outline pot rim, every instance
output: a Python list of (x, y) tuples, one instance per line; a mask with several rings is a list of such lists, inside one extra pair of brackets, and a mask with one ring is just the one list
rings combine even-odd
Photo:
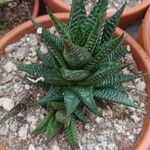
[(144, 18), (142, 25), (141, 25), (139, 33), (140, 33), (138, 37), (138, 39), (140, 43), (144, 48), (148, 56), (150, 57), (150, 7), (149, 7)]
[(39, 0), (34, 0), (34, 4), (32, 12), (32, 18), (36, 18), (38, 16), (39, 10)]
[[(146, 54), (143, 49), (131, 36), (121, 29), (117, 27), (115, 32), (115, 36), (118, 36), (124, 33), (126, 38), (125, 39), (125, 44), (131, 45), (133, 56), (140, 68), (143, 72), (147, 72), (148, 74), (149, 75), (145, 76), (145, 80), (147, 84), (147, 90), (146, 88), (147, 94), (147, 112), (145, 116), (143, 128), (140, 135), (138, 139), (133, 147), (134, 150), (148, 150), (146, 149), (150, 148), (150, 139), (149, 141), (150, 133), (150, 118), (149, 120), (150, 112), (150, 68), (149, 63), (150, 65), (150, 60), (148, 56)], [(6, 47), (8, 45), (13, 42), (15, 42), (24, 36), (25, 34), (35, 32), (35, 30), (31, 22), (32, 21), (28, 21), (24, 23), (12, 30), (8, 33), (1, 39), (0, 40), (1, 45), (0, 46), (0, 52), (2, 53)], [(50, 27), (52, 25), (50, 21), (50, 19), (48, 15), (44, 15), (37, 18), (36, 19), (39, 23), (46, 27)], [(68, 13), (56, 13), (55, 16), (63, 21), (65, 21), (68, 19), (69, 15)]]
[[(147, 7), (149, 4), (150, 6), (150, 1), (148, 0), (143, 0), (142, 3), (137, 4), (131, 8), (130, 8), (125, 11), (124, 12), (122, 15), (124, 17), (125, 17), (136, 14), (136, 13), (141, 11)], [(65, 12), (71, 11), (70, 10), (70, 6), (65, 3), (64, 0), (46, 0), (44, 1), (47, 2), (48, 5), (48, 1), (51, 1), (49, 2), (60, 7), (62, 7), (63, 10), (64, 8)]]

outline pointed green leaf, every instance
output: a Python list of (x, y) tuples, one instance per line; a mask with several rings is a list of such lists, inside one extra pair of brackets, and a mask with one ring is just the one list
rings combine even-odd
[(49, 121), (53, 113), (54, 112), (51, 112), (47, 114), (44, 118), (39, 124), (33, 132), (33, 133), (38, 134), (45, 133), (46, 132)]
[(49, 89), (49, 90), (47, 94), (43, 97), (40, 99), (38, 103), (42, 106), (46, 106), (50, 104), (49, 103), (58, 101), (63, 100), (63, 96), (60, 90), (60, 88), (53, 86)]
[(105, 23), (103, 34), (102, 43), (104, 43), (109, 40), (110, 40), (113, 34), (113, 33), (115, 30), (119, 22), (121, 14), (122, 14), (125, 8), (126, 4), (126, 1), (123, 5), (113, 16), (106, 20), (106, 25)]
[(82, 46), (84, 45), (84, 41), (83, 41), (84, 39), (82, 35), (81, 29), (81, 25), (83, 21), (86, 17), (86, 13), (84, 4), (84, 0), (72, 0), (72, 4), (70, 16), (69, 21), (69, 26), (71, 33), (71, 38), (73, 43)]
[(51, 107), (56, 110), (64, 110), (65, 108), (64, 102), (60, 102), (62, 101), (58, 102), (53, 102), (49, 103), (49, 107), (51, 108)]
[(72, 119), (69, 127), (65, 129), (64, 130), (65, 138), (66, 138), (73, 149), (78, 148), (79, 148), (79, 144), (77, 135), (77, 131), (75, 125), (75, 121)]
[(53, 24), (55, 27), (57, 31), (60, 35), (60, 37), (66, 39), (66, 40), (70, 40), (69, 29), (70, 28), (66, 28), (68, 27), (62, 22), (56, 18), (50, 10), (48, 10), (48, 13), (51, 19)]
[(123, 33), (121, 36), (115, 39), (111, 40), (107, 42), (102, 45), (101, 46), (98, 51), (96, 55), (92, 59), (89, 63), (85, 68), (85, 70), (90, 70), (88, 71), (94, 72), (98, 67), (98, 66), (106, 61), (110, 54), (111, 53), (120, 46), (121, 43), (123, 39), (124, 35)]
[(89, 52), (81, 47), (65, 40), (64, 41), (65, 48), (64, 51), (64, 57), (67, 62), (71, 67), (75, 69), (79, 69), (85, 65), (90, 61), (92, 56), (91, 56), (90, 52)]
[(58, 122), (55, 118), (55, 116), (52, 116), (49, 121), (48, 124), (46, 132), (47, 134), (48, 139), (50, 140), (55, 136), (56, 136), (57, 133), (61, 130), (62, 126), (62, 124)]
[(63, 68), (61, 68), (61, 72), (63, 76), (64, 79), (70, 81), (80, 81), (85, 79), (91, 75), (92, 74), (85, 70), (70, 70)]
[(62, 75), (59, 71), (58, 69), (51, 69), (42, 65), (43, 64), (17, 64), (17, 66), (21, 71), (25, 71), (25, 72), (30, 74), (34, 76), (40, 78), (41, 76), (44, 80), (46, 82), (50, 84), (57, 85), (63, 85), (72, 84), (64, 80)]
[(104, 19), (102, 19), (100, 23), (98, 22), (97, 26), (92, 30), (90, 34), (86, 43), (85, 48), (86, 49), (91, 53), (93, 53), (95, 51), (96, 47), (98, 47), (101, 42), (102, 34), (103, 33)]
[(36, 22), (37, 21), (32, 20), (32, 22), (36, 28), (40, 28), (38, 27), (42, 28), (42, 32), (41, 36), (48, 49), (49, 53), (55, 57), (58, 62), (60, 66), (65, 67), (67, 67), (66, 63), (63, 57), (63, 53), (64, 47), (62, 42), (56, 35), (51, 33), (48, 29), (46, 29)]
[(86, 123), (88, 122), (88, 119), (85, 115), (83, 111), (83, 107), (82, 109), (78, 107), (77, 107), (73, 113), (74, 113), (74, 114), (81, 122)]
[(137, 104), (131, 100), (124, 94), (120, 91), (115, 89), (111, 89), (107, 88), (109, 89), (105, 89), (95, 90), (94, 93), (94, 97), (100, 99), (98, 100), (103, 100), (112, 102), (121, 104), (126, 105), (132, 107), (136, 107), (137, 109)]
[(86, 38), (87, 38), (91, 31), (95, 28), (96, 28), (97, 24), (100, 20), (101, 23), (103, 21), (99, 19), (103, 19), (105, 17), (108, 3), (108, 0), (98, 0), (98, 1), (95, 5), (93, 9), (89, 15), (84, 21), (82, 24), (82, 31), (85, 39)]
[(118, 61), (128, 53), (127, 47), (123, 47), (121, 46), (116, 49), (117, 50), (111, 51), (113, 52), (109, 54), (107, 58), (107, 61), (116, 62)]
[(117, 72), (119, 72), (123, 69), (129, 66), (131, 64), (125, 64), (113, 62), (109, 62), (111, 63), (105, 63), (102, 65), (101, 65), (100, 69), (96, 71), (93, 75), (85, 80), (80, 82), (80, 84), (87, 85), (97, 85), (97, 83), (98, 83), (102, 80)]
[(63, 110), (59, 111), (57, 111), (55, 115), (57, 121), (65, 125), (64, 126), (66, 129), (70, 124), (70, 116), (66, 114), (67, 113)]
[(40, 49), (38, 49), (37, 54), (37, 55), (40, 61), (41, 60), (43, 64), (43, 65), (47, 66), (51, 68), (59, 66), (58, 65), (58, 64), (56, 60), (53, 55), (52, 55), (49, 53), (45, 53), (45, 54), (40, 51)]
[(93, 88), (89, 86), (85, 87), (74, 87), (72, 88), (80, 98), (80, 100), (84, 103), (87, 108), (95, 114), (99, 116), (101, 116), (101, 113), (99, 112), (94, 99), (93, 98)]
[(103, 80), (98, 83), (97, 84), (98, 87), (111, 87), (119, 84), (133, 80), (139, 78), (141, 78), (143, 75), (139, 73), (140, 74), (128, 74), (130, 75), (123, 74), (119, 74), (121, 73), (117, 74), (111, 75), (109, 77)]
[(67, 114), (71, 114), (76, 108), (80, 102), (80, 98), (79, 98), (77, 94), (76, 96), (76, 93), (70, 89), (65, 89), (64, 92), (64, 101), (66, 109)]

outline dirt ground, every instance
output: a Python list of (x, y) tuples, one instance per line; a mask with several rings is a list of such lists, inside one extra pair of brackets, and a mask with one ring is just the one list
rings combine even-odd
[(5, 5), (0, 5), (0, 37), (1, 37), (11, 29), (23, 22), (29, 19), (30, 19), (31, 15), (32, 15), (32, 11), (33, 5), (34, 0), (5, 0), (8, 1)]

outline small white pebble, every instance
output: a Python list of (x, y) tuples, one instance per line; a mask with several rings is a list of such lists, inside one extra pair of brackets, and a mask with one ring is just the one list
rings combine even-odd
[(9, 73), (15, 69), (16, 65), (14, 63), (10, 62), (6, 63), (4, 66), (4, 70)]
[(100, 123), (101, 122), (101, 118), (99, 117), (97, 117), (96, 120), (97, 123)]
[(39, 34), (42, 34), (42, 27), (39, 27), (37, 30), (38, 35)]
[(127, 49), (129, 53), (131, 50), (131, 49), (130, 45), (127, 45)]
[(19, 131), (18, 133), (21, 139), (24, 140), (27, 138), (27, 128), (24, 126), (22, 126)]
[(89, 131), (91, 127), (90, 128), (90, 124), (86, 124), (85, 127), (86, 130)]
[(91, 128), (91, 131), (95, 131), (95, 128)]
[(140, 103), (140, 107), (143, 108), (145, 107), (145, 104), (144, 103)]
[(53, 145), (52, 148), (52, 150), (60, 150), (60, 147), (56, 145)]
[(108, 144), (106, 141), (104, 141), (101, 143), (104, 148), (106, 148)]
[(135, 121), (133, 122), (138, 123), (140, 120), (141, 119), (137, 117), (139, 116), (134, 115), (130, 117)]
[(36, 56), (36, 52), (32, 52), (32, 57), (35, 57)]
[(137, 83), (136, 86), (137, 90), (142, 91), (146, 89), (146, 85), (145, 82), (141, 81)]
[(5, 50), (6, 53), (10, 53), (14, 51), (15, 50), (15, 46), (12, 44), (11, 44), (7, 46)]
[(26, 84), (25, 87), (26, 90), (29, 90), (30, 89), (30, 85)]
[(130, 139), (132, 142), (134, 140), (134, 136), (132, 135), (131, 135), (127, 138)]
[(116, 147), (114, 143), (111, 143), (108, 145), (108, 149), (111, 150), (117, 149), (116, 148)]
[(0, 106), (2, 106), (6, 111), (10, 111), (14, 106), (14, 101), (11, 99), (6, 97), (2, 97), (1, 99), (0, 97)]
[(81, 140), (83, 142), (81, 143), (86, 143), (86, 141), (87, 135), (85, 133)]
[(48, 53), (48, 51), (45, 45), (43, 44), (41, 44), (40, 49), (40, 51), (44, 54)]
[(27, 42), (31, 40), (30, 39), (28, 36), (26, 39)]
[(36, 150), (35, 146), (32, 144), (30, 144), (28, 150)]
[(101, 150), (99, 147), (99, 145), (96, 145), (94, 149), (95, 150)]

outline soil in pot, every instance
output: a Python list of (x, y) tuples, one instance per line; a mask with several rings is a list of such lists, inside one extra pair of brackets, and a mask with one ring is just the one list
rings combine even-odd
[(25, 21), (30, 19), (32, 14), (33, 4), (34, 4), (34, 0), (6, 0), (8, 1), (5, 5), (1, 6), (0, 7), (0, 37), (1, 37), (7, 32), (14, 27), (24, 22)]
[[(116, 10), (118, 10), (126, 0), (109, 0), (108, 11), (109, 12), (116, 12)], [(126, 9), (132, 8), (133, 7), (138, 4), (142, 3), (143, 0), (127, 0)], [(97, 2), (97, 0), (85, 0), (86, 6), (87, 11), (89, 12), (91, 9), (93, 5), (93, 4)], [(72, 1), (73, 0), (64, 0), (67, 4), (71, 5)]]
[[(78, 127), (80, 145), (83, 150), (91, 150), (95, 149), (108, 150), (130, 150), (139, 134), (142, 128), (143, 124), (143, 120), (146, 110), (145, 105), (146, 97), (146, 93), (145, 91), (146, 85), (143, 79), (137, 79), (132, 82), (125, 83), (124, 86), (131, 89), (127, 94), (130, 98), (134, 99), (136, 103), (140, 106), (140, 109), (129, 108), (122, 105), (114, 104), (107, 104), (100, 103), (103, 107), (102, 111), (104, 118), (95, 117), (94, 115), (89, 113), (91, 121), (87, 124), (83, 125), (79, 124)], [(39, 59), (38, 61), (36, 50), (39, 49), (44, 53), (47, 53), (47, 50), (45, 46), (41, 41), (38, 35), (34, 34), (27, 35), (18, 42), (10, 45), (5, 49), (6, 53), (5, 55), (1, 55), (0, 58), (1, 63), (0, 70), (1, 74), (0, 75), (0, 94), (1, 116), (9, 110), (15, 105), (24, 97), (29, 100), (34, 99), (38, 99), (44, 92), (40, 89), (38, 90), (27, 84), (26, 82), (22, 81), (20, 77), (27, 75), (17, 70), (15, 65), (12, 62), (15, 60), (28, 64), (33, 63), (40, 63)], [(13, 149), (18, 150), (23, 149), (32, 150), (36, 149), (37, 150), (47, 149), (58, 150), (70, 150), (69, 146), (63, 137), (63, 135), (57, 136), (53, 141), (49, 142), (47, 141), (45, 136), (34, 136), (32, 133), (41, 118), (43, 118), (44, 111), (39, 107), (33, 105), (33, 106), (25, 111), (21, 111), (17, 116), (12, 118), (5, 123), (0, 130), (0, 143), (4, 144), (8, 150), (12, 150)], [(138, 70), (134, 61), (131, 52), (121, 59), (124, 62), (133, 64), (127, 69), (123, 70), (123, 73), (127, 74), (131, 72), (137, 72)], [(55, 32), (54, 28), (50, 28), (52, 32)], [(128, 47), (129, 52), (131, 47)]]

